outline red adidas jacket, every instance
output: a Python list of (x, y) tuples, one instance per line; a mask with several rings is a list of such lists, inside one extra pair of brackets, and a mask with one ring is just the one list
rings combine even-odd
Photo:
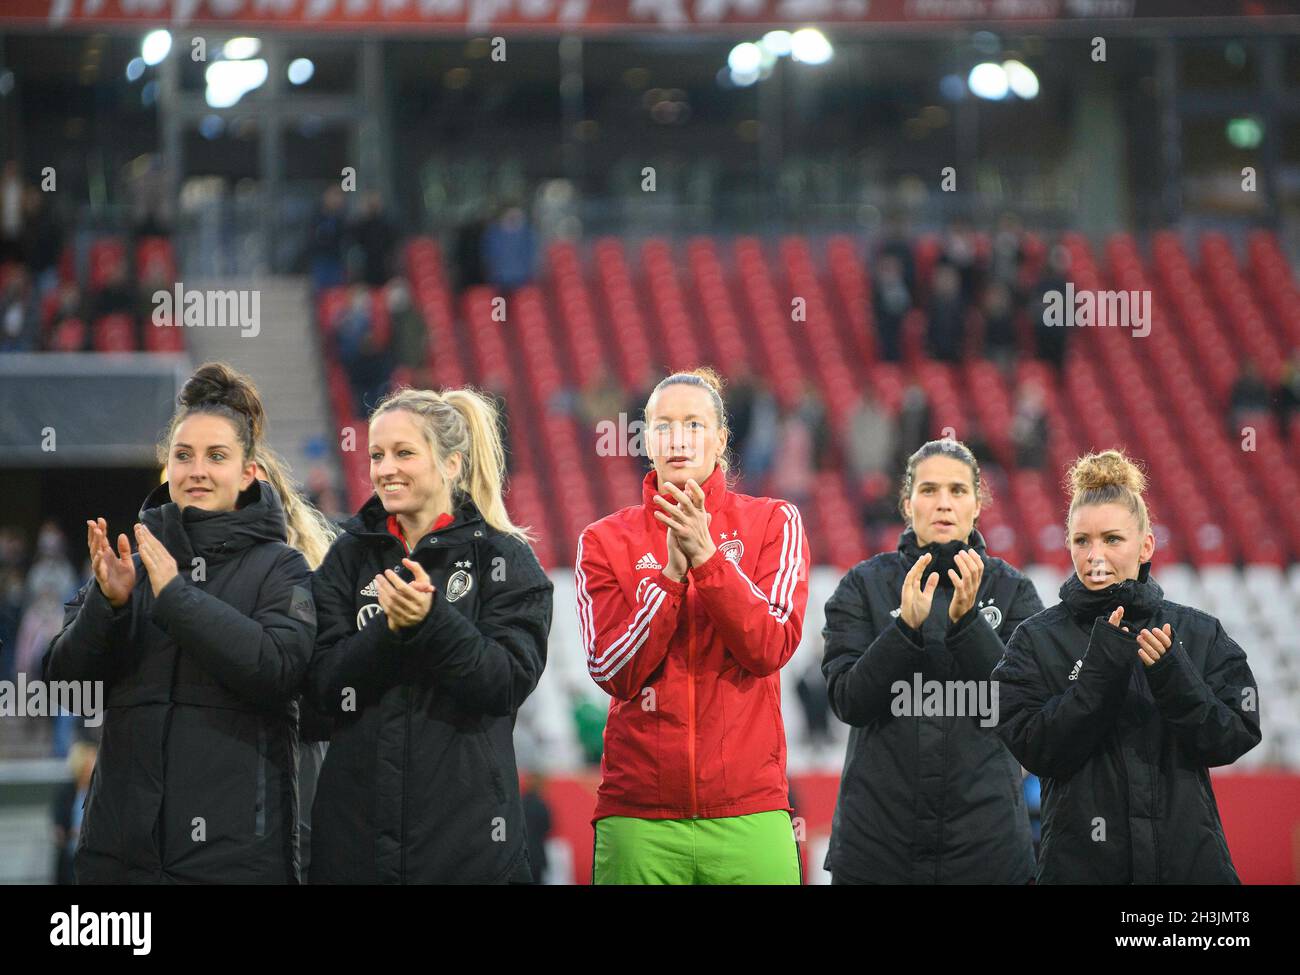
[(780, 705), (780, 671), (798, 647), (807, 597), (808, 548), (798, 509), (789, 502), (730, 493), (719, 467), (702, 484), (717, 552), (678, 583), (667, 578), (667, 527), (654, 517), (657, 474), (651, 470), (643, 483), (643, 504), (623, 509), (585, 528), (579, 539), (575, 577), (580, 628), (591, 676), (612, 698), (605, 734), (601, 781), (594, 820), (613, 815), (647, 818), (718, 818), (789, 808), (785, 734)]

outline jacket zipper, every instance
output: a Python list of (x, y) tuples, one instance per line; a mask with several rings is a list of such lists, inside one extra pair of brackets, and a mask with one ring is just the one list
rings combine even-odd
[[(400, 821), (399, 844), (399, 883), (406, 884), (406, 865), (407, 833), (406, 826), (407, 788), (409, 757), (409, 747), (411, 736), (411, 691), (401, 670), (404, 661), (399, 656), (399, 678), (402, 684), (405, 730), (403, 741), (403, 757), (401, 777)], [(410, 557), (412, 550), (402, 538), (401, 543), (407, 557)]]
[(688, 581), (687, 598), (688, 630), (688, 683), (687, 687), (688, 719), (687, 725), (688, 737), (687, 757), (688, 761), (688, 773), (690, 778), (691, 818), (698, 818), (698, 803), (696, 773), (695, 728), (695, 618), (693, 610), (694, 599), (693, 590)]

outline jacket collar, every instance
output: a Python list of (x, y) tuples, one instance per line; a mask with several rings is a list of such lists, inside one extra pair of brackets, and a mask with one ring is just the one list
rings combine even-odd
[(1124, 622), (1138, 622), (1149, 620), (1159, 608), (1164, 596), (1162, 588), (1150, 577), (1151, 561), (1140, 564), (1138, 577), (1111, 585), (1101, 590), (1089, 590), (1078, 577), (1077, 573), (1072, 573), (1059, 590), (1061, 601), (1073, 617), (1083, 625), (1090, 626), (1098, 616), (1107, 617), (1120, 605), (1125, 609)]
[(913, 528), (909, 527), (899, 537), (898, 550), (903, 560), (904, 568), (909, 570), (922, 555), (929, 553), (932, 558), (924, 574), (927, 580), (931, 572), (938, 572), (940, 588), (952, 589), (953, 584), (948, 572), (957, 568), (956, 556), (961, 550), (971, 549), (984, 561), (988, 560), (984, 539), (977, 529), (973, 528), (965, 540), (954, 540), (942, 543), (932, 542), (925, 546), (920, 546)]
[[(720, 511), (726, 503), (729, 493), (726, 483), (725, 473), (720, 466), (715, 466), (713, 471), (700, 486), (704, 490), (706, 510), (713, 514)], [(652, 501), (656, 495), (661, 495), (671, 502), (675, 502), (673, 496), (667, 492), (658, 490), (658, 476), (655, 470), (651, 469), (643, 480), (643, 505), (647, 511), (647, 516), (654, 520), (655, 524), (661, 524), (657, 519), (653, 519), (653, 512), (661, 509)]]
[(968, 547), (974, 549), (981, 558), (987, 558), (986, 543), (978, 529), (973, 528), (965, 540), (945, 543), (931, 543), (925, 547), (920, 546), (913, 528), (909, 527), (899, 536), (898, 547), (909, 569), (923, 553), (944, 546), (951, 546), (958, 550)]
[[(476, 505), (467, 495), (462, 495), (454, 507), (452, 523), (438, 531), (436, 536), (427, 534), (420, 539), (412, 540), (412, 551), (421, 546), (425, 539), (436, 538), (438, 546), (471, 543), (486, 536), (488, 527)], [(363, 505), (354, 516), (343, 523), (342, 528), (347, 532), (372, 542), (378, 540), (391, 543), (401, 547), (402, 542), (388, 532), (388, 516), (378, 495), (372, 495)]]
[(239, 495), (236, 509), (228, 512), (212, 512), (191, 505), (183, 509), (170, 500), (169, 485), (165, 482), (157, 486), (143, 502), (138, 518), (164, 545), (173, 556), (186, 564), (196, 556), (207, 558), (233, 553), (267, 541), (285, 542), (287, 533), (284, 511), (277, 492), (269, 482), (254, 479), (250, 487)]

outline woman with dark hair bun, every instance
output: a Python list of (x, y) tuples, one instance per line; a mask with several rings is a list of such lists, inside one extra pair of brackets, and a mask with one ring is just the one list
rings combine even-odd
[(1239, 884), (1225, 838), (1208, 769), (1230, 764), (1261, 741), (1258, 691), (1245, 654), (1214, 616), (1168, 601), (1149, 572), (1156, 544), (1144, 495), (1146, 477), (1121, 451), (1108, 450), (1080, 458), (1071, 469), (1066, 541), (1076, 570), (1060, 589), (1061, 602), (1026, 621), (1013, 636), (994, 674), (1002, 689), (1001, 735), (1025, 767), (1042, 778), (1043, 820), (1037, 879), (1039, 883), (1131, 884)]
[(826, 864), (834, 883), (937, 884), (1025, 884), (1033, 876), (1033, 851), (1020, 767), (996, 735), (998, 695), (990, 676), (1017, 624), (1043, 608), (1032, 583), (1007, 562), (989, 555), (975, 523), (988, 495), (975, 457), (965, 445), (950, 439), (926, 442), (908, 460), (899, 504), (909, 526), (900, 537), (897, 551), (879, 554), (851, 569), (826, 605), (824, 673), (833, 712), (851, 727)]
[(106, 716), (75, 858), (78, 883), (297, 883), (295, 756), (298, 738), (297, 698), (317, 631), (308, 564), (301, 553), (287, 544), (285, 508), (275, 486), (257, 477), (265, 414), (253, 383), (221, 363), (203, 365), (186, 384), (158, 451), (168, 479), (145, 499), (133, 531), (137, 553), (123, 532), (112, 545), (104, 518), (87, 521), (87, 538), (94, 576), (68, 606), (63, 630), (46, 651), (46, 679), (105, 682)]

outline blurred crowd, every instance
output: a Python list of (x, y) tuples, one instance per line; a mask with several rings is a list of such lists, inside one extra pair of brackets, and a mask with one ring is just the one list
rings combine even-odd
[[(91, 326), (113, 316), (126, 332), (116, 341), (120, 350), (144, 348), (145, 332), (154, 311), (153, 295), (159, 290), (172, 291), (175, 277), (169, 242), (170, 211), (163, 203), (163, 178), (156, 159), (145, 159), (128, 181), (127, 190), (130, 197), (130, 234), (124, 243), (96, 248), (83, 282), (78, 278), (73, 229), (66, 225), (53, 204), (56, 194), (25, 178), (19, 162), (8, 160), (0, 174), (0, 352), (85, 351), (93, 347), (96, 333)], [(153, 246), (138, 246), (148, 240)]]
[(1043, 256), (1030, 246), (1018, 216), (1008, 213), (1001, 216), (985, 247), (971, 225), (955, 221), (942, 235), (931, 267), (919, 267), (915, 236), (898, 217), (888, 221), (870, 267), (872, 309), (880, 358), (889, 363), (903, 360), (907, 325), (915, 321), (923, 335), (925, 355), (940, 362), (956, 362), (980, 354), (1004, 366), (1025, 353), (1061, 367), (1068, 330), (1037, 327), (1042, 321), (1044, 292), (1063, 291), (1072, 266), (1068, 248), (1057, 243)]
[[(62, 627), (65, 603), (73, 598), (80, 584), (79, 579), (88, 578), (91, 572), (88, 561), (83, 565), (79, 577), (69, 554), (67, 540), (61, 528), (54, 521), (45, 521), (37, 530), (34, 545), (30, 546), (25, 532), (15, 527), (0, 527), (0, 681), (15, 681), (20, 673), (35, 681), (41, 674), (41, 661), (49, 643)], [(40, 721), (20, 720), (15, 723), (23, 729), (19, 734), (3, 736), (7, 747), (44, 748), (52, 732), (53, 755), (64, 758), (77, 735), (81, 719), (68, 715), (54, 717), (49, 724)]]
[[(397, 385), (433, 386), (430, 364), (436, 351), (431, 345), (428, 327), (398, 260), (401, 235), (377, 192), (361, 194), (354, 215), (348, 212), (347, 195), (334, 185), (325, 191), (312, 221), (304, 260), (315, 293), (342, 286), (349, 288), (346, 306), (331, 325), (335, 353), (350, 383), (356, 416), (364, 416), (385, 392)], [(489, 284), (496, 294), (507, 296), (536, 278), (538, 238), (522, 206), (510, 202), (497, 207), (494, 215), (474, 218), (456, 229), (449, 257), (456, 291)]]
[(1229, 435), (1235, 438), (1241, 435), (1242, 428), (1256, 425), (1261, 418), (1275, 420), (1284, 437), (1290, 437), (1300, 419), (1300, 348), (1296, 348), (1282, 370), (1279, 381), (1271, 385), (1267, 382), (1254, 360), (1248, 357), (1244, 359), (1240, 375), (1232, 390), (1230, 400)]

